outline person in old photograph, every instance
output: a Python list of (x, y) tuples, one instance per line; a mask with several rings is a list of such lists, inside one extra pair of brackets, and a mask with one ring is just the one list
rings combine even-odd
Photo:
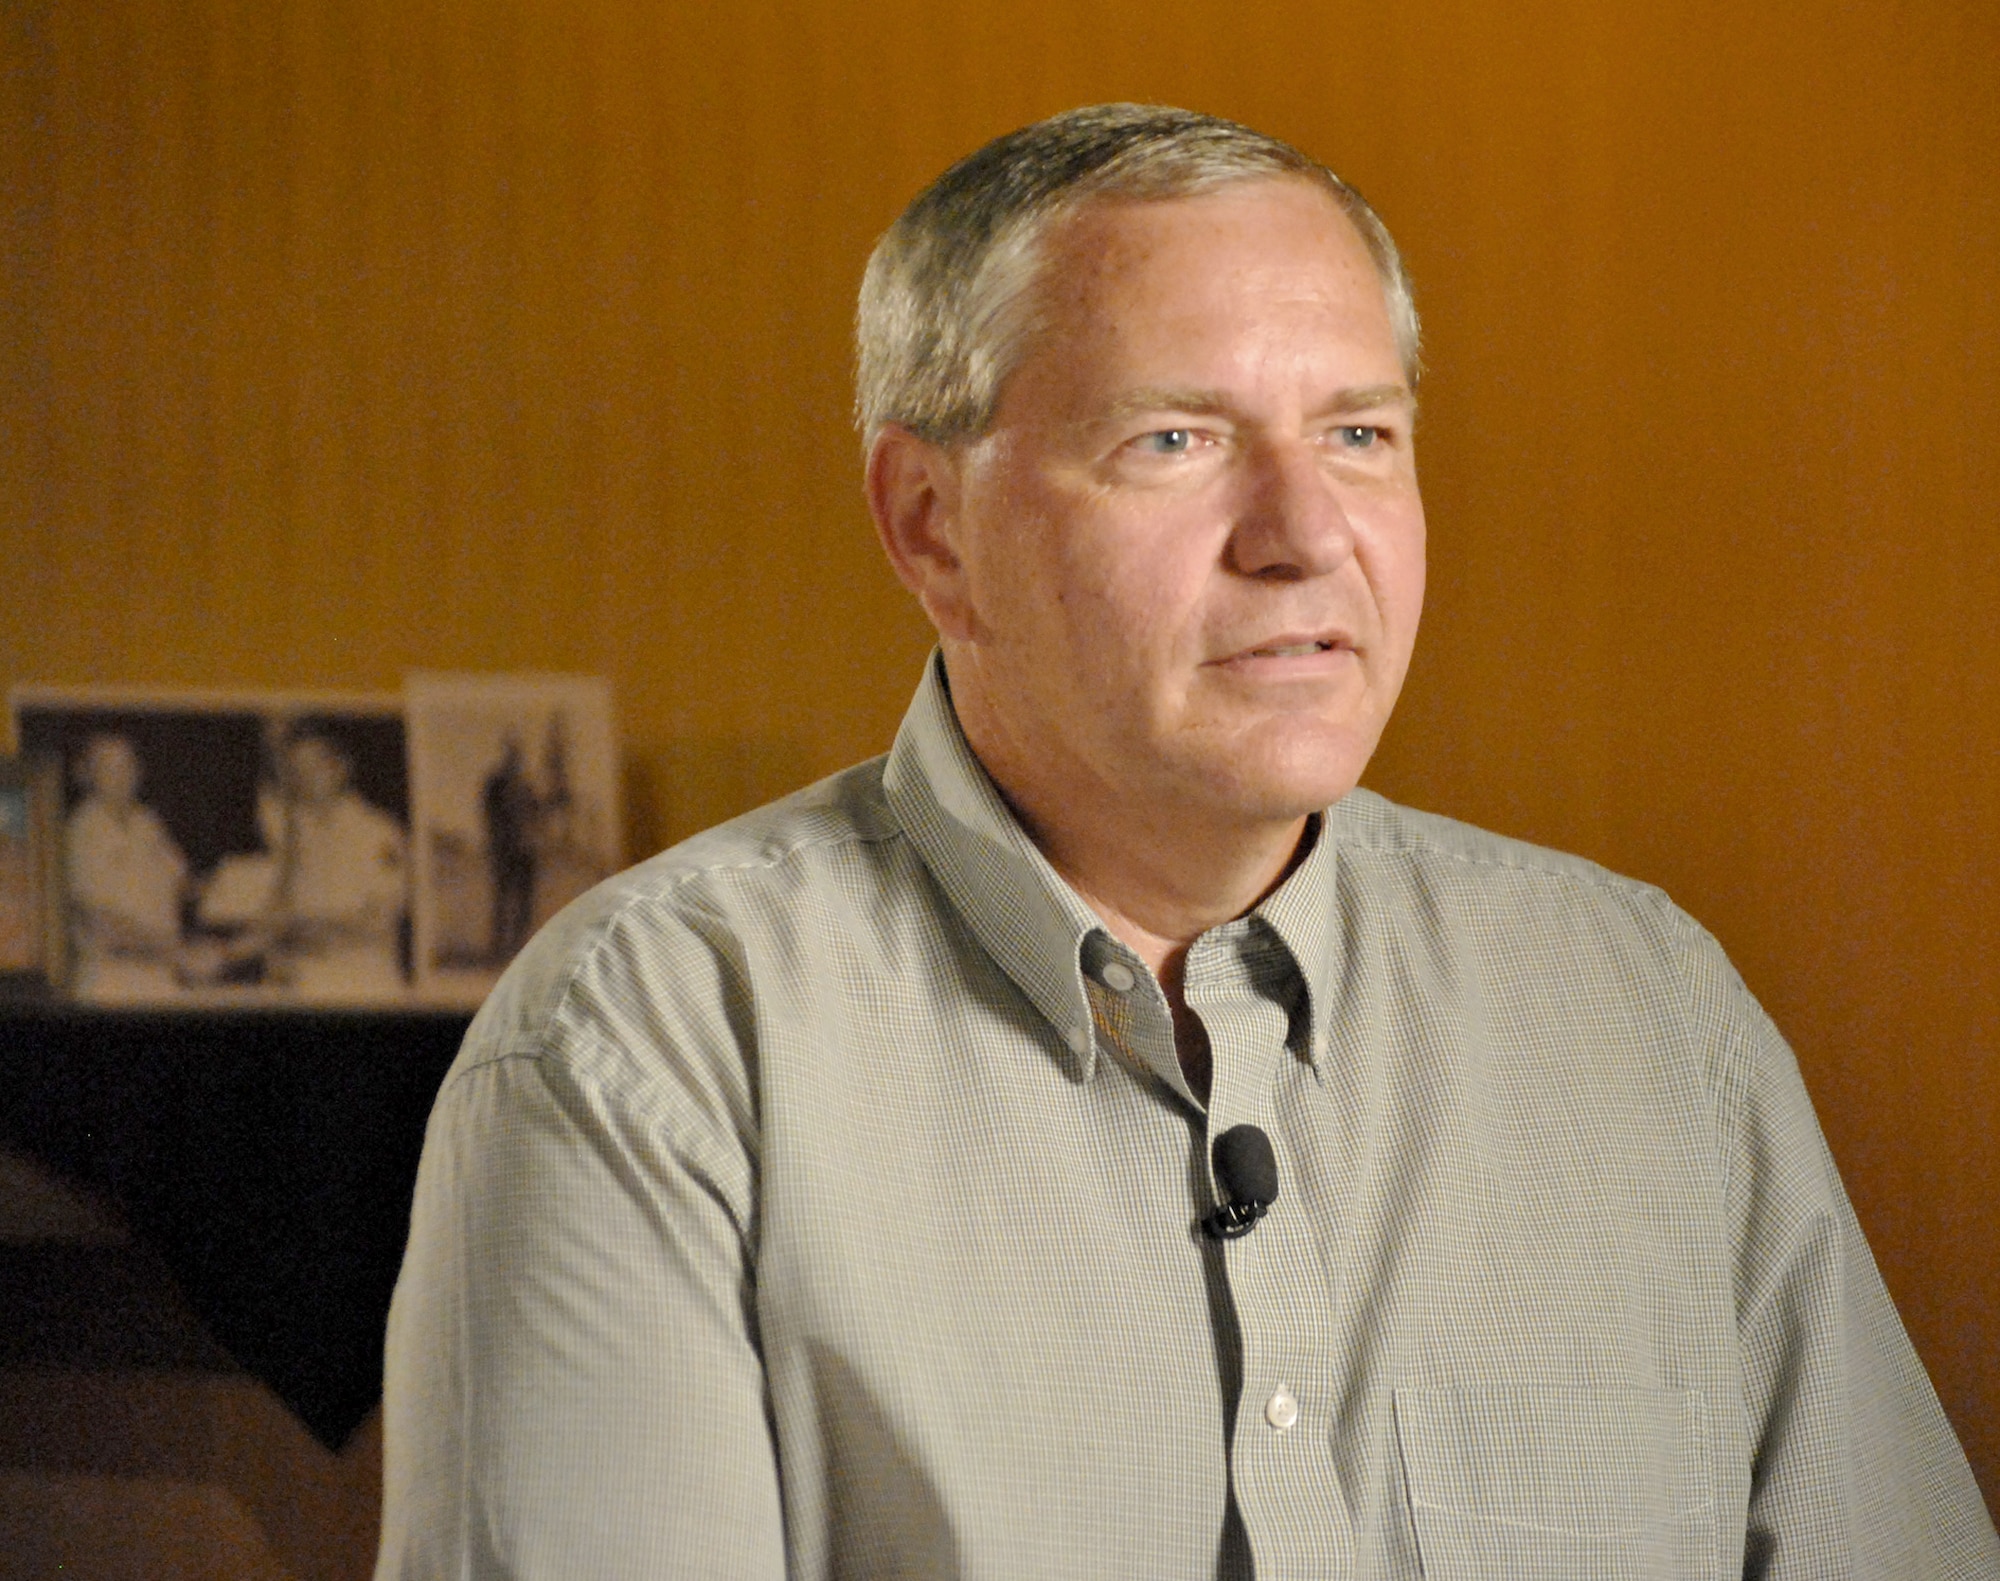
[(321, 731), (298, 729), (283, 736), (278, 755), (278, 778), (260, 796), (259, 821), (275, 862), (274, 884), (264, 930), (270, 976), (306, 999), (364, 999), (396, 996), (405, 986), (399, 948), (407, 895), (405, 830), (397, 819), (369, 802), (353, 785), (350, 756), (337, 739)]
[(1426, 536), (1414, 454), (1419, 326), (1399, 254), (1373, 209), (1312, 157), (1242, 126), (1174, 109), (1107, 105), (1005, 135), (943, 173), (881, 239), (863, 279), (857, 333), (866, 497), (888, 557), (938, 633), (891, 752), (656, 856), (569, 908), (519, 955), (476, 1019), (432, 1115), (387, 1342), (382, 1578), (965, 1577), (1993, 1578), (2000, 1541), (1851, 1212), (1792, 1055), (1713, 939), (1657, 890), (1572, 858), (1396, 805), (1357, 786), (1406, 677), (1424, 595)]
[(542, 749), (542, 793), (538, 810), (538, 843), (533, 905), (534, 924), (538, 926), (608, 875), (616, 865), (607, 854), (608, 829), (594, 798), (577, 785), (571, 769), (570, 730), (562, 707), (551, 709)]
[(74, 985), (79, 998), (108, 1000), (142, 1000), (169, 997), (180, 990), (189, 863), (159, 814), (141, 798), (145, 771), (135, 744), (124, 734), (106, 731), (90, 735), (76, 756), (72, 774), (82, 794), (68, 818), (65, 835), (67, 901), (72, 932)]
[(534, 924), (537, 828), (543, 805), (528, 777), (518, 735), (510, 729), (503, 740), (500, 758), (482, 786), (481, 804), (492, 893), (489, 955), (494, 964), (504, 964), (525, 944)]

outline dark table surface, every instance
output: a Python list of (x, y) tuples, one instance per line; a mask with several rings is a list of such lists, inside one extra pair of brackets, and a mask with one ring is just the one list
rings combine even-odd
[(0, 1143), (109, 1198), (223, 1351), (272, 1388), (326, 1445), (338, 1448), (373, 1408), (380, 1391), (384, 1323), (407, 1235), (410, 1201), (427, 1113), (470, 1018), (461, 1013), (242, 1011), (129, 1013), (25, 1002), (0, 1004)]

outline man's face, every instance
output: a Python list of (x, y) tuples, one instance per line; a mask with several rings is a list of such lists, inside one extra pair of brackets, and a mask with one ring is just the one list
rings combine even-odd
[(124, 807), (135, 801), (141, 778), (140, 764), (134, 749), (126, 739), (116, 736), (99, 736), (90, 742), (86, 751), (82, 776), (88, 789), (112, 806)]
[(959, 601), (941, 618), (955, 699), (976, 747), (1017, 795), (1024, 774), (1047, 788), (1237, 824), (1293, 819), (1341, 797), (1356, 783), (1397, 698), (1413, 648), (1424, 583), (1424, 524), (1412, 452), (1413, 397), (1403, 374), (1379, 278), (1358, 234), (1326, 194), (1299, 180), (1245, 182), (1188, 200), (1088, 205), (1049, 236), (1039, 288), (1040, 327), (1004, 389), (992, 429), (959, 454), (940, 520), (959, 560)]
[(286, 760), (294, 793), (306, 804), (319, 805), (332, 801), (345, 789), (347, 781), (346, 764), (336, 750), (319, 737), (307, 735), (296, 739), (287, 750)]

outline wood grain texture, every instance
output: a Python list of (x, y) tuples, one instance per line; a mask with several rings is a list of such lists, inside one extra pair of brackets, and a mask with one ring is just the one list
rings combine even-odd
[(1226, 13), (1180, 0), (665, 5), (628, 0), (100, 0), (1, 7), (0, 527), (6, 571), (0, 681), (394, 686), (407, 666), (583, 668), (614, 677), (630, 742), (640, 843), (650, 848), (888, 745), (928, 639), (871, 542), (847, 412), (851, 297), (870, 241), (926, 178), (995, 132), (1078, 101), (1125, 97), (1187, 102), (1290, 136), (1346, 172), (1383, 210), (1411, 255), (1429, 328), (1422, 455), (1434, 537), (1433, 596), (1411, 688), (1371, 780), (1385, 791), (1656, 880), (1716, 931), (1791, 1038), (1890, 1285), (1990, 1494), (2000, 1493), (2000, 973), (1994, 943), (2000, 834), (2000, 20), (1988, 0), (1920, 0), (1868, 8), (1439, 1), (1366, 12), (1281, 0)]

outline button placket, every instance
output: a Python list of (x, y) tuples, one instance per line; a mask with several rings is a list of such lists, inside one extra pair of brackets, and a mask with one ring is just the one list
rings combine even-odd
[(1353, 1528), (1336, 1473), (1330, 1427), (1321, 1261), (1300, 1180), (1282, 1091), (1289, 1082), (1308, 1081), (1293, 1054), (1314, 1029), (1298, 1026), (1296, 999), (1277, 991), (1256, 960), (1205, 952), (1190, 960), (1188, 998), (1208, 1027), (1215, 1053), (1215, 1082), (1207, 1126), (1209, 1141), (1238, 1122), (1257, 1124), (1269, 1133), (1278, 1156), (1279, 1193), (1271, 1212), (1244, 1237), (1226, 1243), (1221, 1252), (1238, 1320), (1242, 1387), (1233, 1428), (1231, 1478), (1260, 1573), (1345, 1575), (1352, 1558)]

